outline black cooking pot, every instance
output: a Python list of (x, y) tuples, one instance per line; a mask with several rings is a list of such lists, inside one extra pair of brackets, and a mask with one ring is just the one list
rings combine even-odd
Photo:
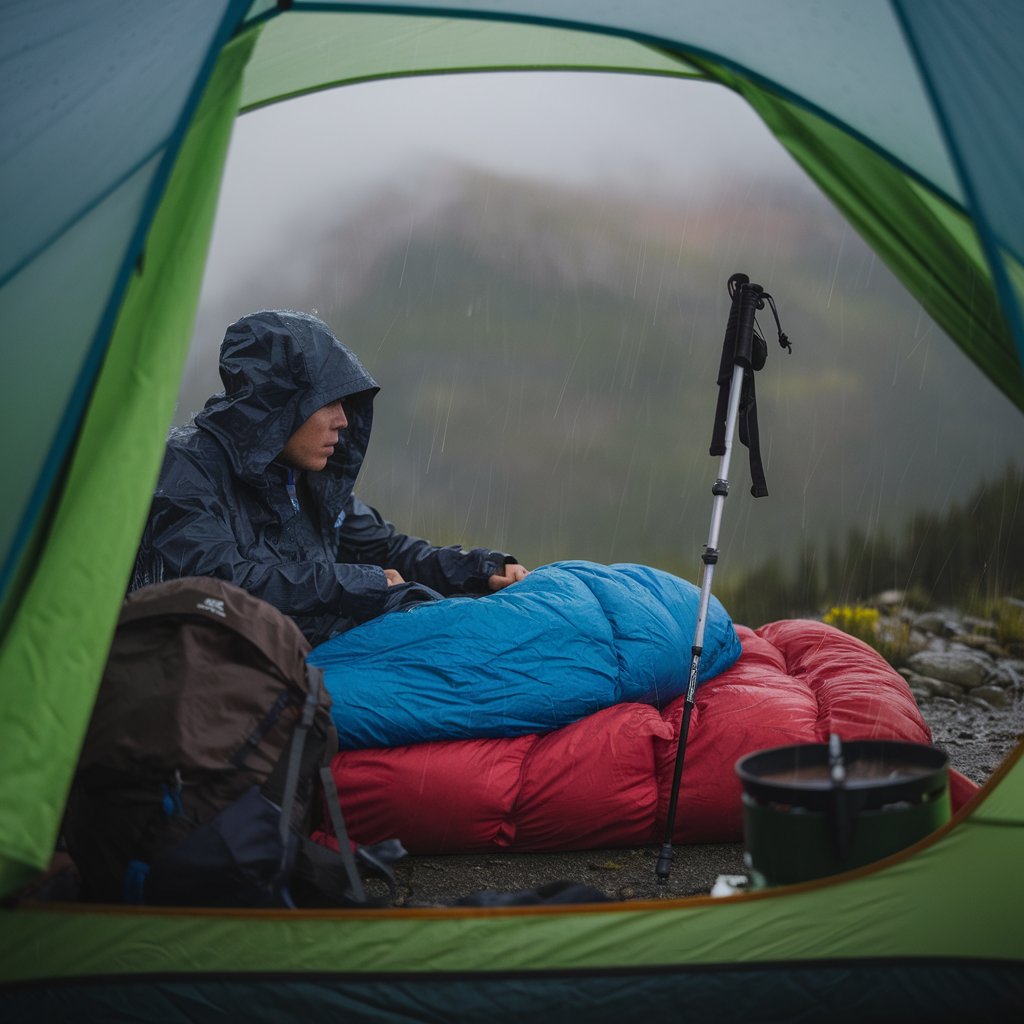
[(910, 742), (867, 740), (843, 743), (833, 734), (828, 744), (804, 744), (774, 748), (747, 755), (735, 767), (743, 786), (744, 834), (753, 887), (790, 883), (833, 874), (880, 859), (928, 835), (949, 819), (948, 758), (935, 747)]

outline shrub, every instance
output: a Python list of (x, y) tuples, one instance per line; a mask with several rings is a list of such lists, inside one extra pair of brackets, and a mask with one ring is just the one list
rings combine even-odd
[(878, 609), (857, 605), (832, 606), (823, 617), (824, 622), (834, 626), (872, 646), (879, 654), (895, 667), (902, 665), (911, 652), (909, 623), (898, 619), (888, 618), (882, 621)]
[(823, 617), (823, 621), (869, 644), (873, 644), (876, 638), (880, 614), (877, 609), (860, 606), (841, 605), (831, 607)]

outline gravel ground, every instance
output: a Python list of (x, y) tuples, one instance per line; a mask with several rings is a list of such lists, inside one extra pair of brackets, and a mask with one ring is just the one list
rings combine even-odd
[[(657, 847), (591, 850), (571, 853), (495, 854), (409, 857), (397, 866), (398, 895), (394, 905), (415, 906), (449, 904), (485, 889), (512, 893), (563, 880), (591, 886), (618, 900), (656, 900), (708, 893), (719, 874), (745, 874), (742, 843), (730, 844), (706, 844), (675, 847), (671, 876), (663, 885), (656, 878)], [(1019, 698), (1008, 707), (995, 709), (981, 703), (935, 698), (920, 703), (922, 714), (932, 731), (934, 744), (947, 753), (951, 766), (975, 782), (984, 783), (1024, 734), (1024, 699)], [(680, 813), (685, 813), (685, 802), (681, 800)]]

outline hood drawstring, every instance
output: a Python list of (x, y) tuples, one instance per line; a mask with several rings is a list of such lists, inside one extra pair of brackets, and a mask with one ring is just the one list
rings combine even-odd
[(286, 490), (293, 508), (297, 512), (301, 511), (297, 495), (297, 491), (295, 481), (293, 470), (289, 467), (286, 471)]

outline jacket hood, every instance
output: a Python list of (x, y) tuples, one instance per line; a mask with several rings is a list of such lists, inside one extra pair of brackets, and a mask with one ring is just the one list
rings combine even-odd
[(211, 397), (195, 419), (196, 426), (214, 435), (225, 449), (238, 476), (254, 483), (262, 480), (292, 434), (320, 407), (345, 397), (349, 425), (323, 471), (345, 477), (352, 484), (366, 453), (372, 422), (372, 401), (379, 387), (354, 354), (338, 340), (324, 322), (305, 312), (274, 310), (249, 314), (228, 327), (220, 352), (220, 374), (225, 390)]

